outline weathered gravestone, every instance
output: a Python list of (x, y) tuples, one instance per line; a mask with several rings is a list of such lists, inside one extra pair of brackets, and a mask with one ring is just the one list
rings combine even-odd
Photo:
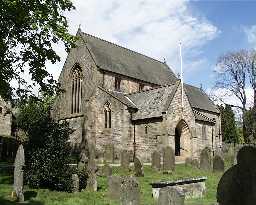
[(186, 166), (191, 166), (195, 168), (199, 168), (200, 167), (198, 159), (186, 158), (185, 163)]
[(217, 190), (217, 202), (221, 205), (254, 205), (256, 200), (256, 148), (252, 146), (246, 146), (241, 148), (238, 154), (237, 158), (238, 164), (233, 166), (224, 173), (219, 182)]
[(213, 171), (215, 172), (219, 172), (217, 171), (222, 172), (224, 171), (224, 161), (222, 157), (218, 155), (215, 155), (213, 159)]
[(138, 177), (143, 177), (144, 175), (143, 166), (138, 157), (135, 157), (134, 160), (134, 166), (135, 176)]
[(17, 199), (19, 202), (23, 202), (24, 201), (23, 186), (23, 168), (25, 164), (25, 157), (24, 152), (23, 145), (19, 145), (16, 155), (14, 165), (14, 191), (17, 197)]
[(161, 154), (157, 151), (155, 151), (153, 152), (151, 158), (152, 156), (152, 168), (156, 170), (157, 171), (159, 171), (161, 168)]
[(121, 166), (122, 168), (127, 170), (129, 169), (130, 161), (130, 154), (128, 150), (122, 150), (121, 153)]
[(136, 179), (137, 178), (131, 177), (124, 177), (123, 179), (122, 177), (121, 188), (121, 196), (120, 194), (121, 205), (139, 205), (140, 203), (140, 189), (139, 184)]
[(171, 171), (174, 171), (175, 167), (175, 155), (173, 149), (170, 147), (168, 146), (163, 149), (163, 171), (167, 173)]
[(87, 186), (86, 188), (91, 191), (97, 191), (97, 182), (96, 173), (97, 169), (95, 159), (95, 147), (93, 143), (89, 143), (89, 158), (87, 170), (88, 176), (87, 182)]
[(211, 152), (210, 148), (207, 147), (203, 149), (200, 154), (200, 169), (207, 171), (211, 171), (212, 169), (212, 161)]
[(79, 192), (79, 178), (77, 174), (72, 174), (72, 192)]
[(105, 163), (103, 167), (102, 168), (102, 172), (103, 176), (107, 177), (112, 175), (112, 169), (108, 163)]
[(114, 145), (112, 144), (108, 144), (107, 146), (106, 144), (104, 155), (104, 159), (106, 162), (113, 163), (114, 161)]
[(112, 176), (108, 177), (108, 195), (111, 199), (115, 200), (119, 200), (120, 198), (121, 181), (121, 177), (119, 176)]
[(185, 197), (185, 195), (182, 188), (176, 187), (163, 187), (165, 188), (161, 188), (159, 192), (158, 205), (184, 205)]

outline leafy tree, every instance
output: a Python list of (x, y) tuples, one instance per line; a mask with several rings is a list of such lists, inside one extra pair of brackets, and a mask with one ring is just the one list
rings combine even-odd
[[(11, 79), (16, 79), (21, 84), (26, 84), (26, 81), (19, 76), (27, 69), (28, 69), (34, 83), (39, 84), (43, 92), (52, 92), (54, 87), (56, 89), (56, 83), (46, 69), (44, 64), (48, 61), (54, 63), (60, 59), (54, 50), (53, 45), (61, 41), (65, 44), (67, 50), (74, 45), (74, 37), (68, 33), (68, 27), (66, 18), (62, 12), (71, 10), (75, 8), (70, 0), (63, 0), (59, 1), (51, 0), (2, 0), (0, 4), (0, 70), (0, 95), (5, 98), (10, 98), (14, 89), (10, 85)], [(18, 95), (28, 94), (29, 86), (28, 89), (18, 89)]]
[(253, 142), (256, 138), (256, 107), (251, 108), (250, 110), (246, 111), (245, 118), (245, 123), (244, 121), (245, 125), (247, 134), (248, 137), (249, 135), (248, 142)]
[(226, 105), (225, 107), (221, 106), (219, 106), (219, 107), (221, 114), (221, 129), (222, 133), (223, 141), (230, 143), (238, 143), (239, 141), (236, 125), (235, 121), (235, 117), (231, 107), (230, 105)]
[(30, 99), (29, 102), (20, 106), (19, 113), (17, 117), (17, 125), (19, 129), (21, 129), (27, 133), (28, 138), (25, 144), (26, 167), (25, 172), (27, 183), (31, 186), (36, 188), (40, 187), (68, 191), (70, 190), (71, 183), (70, 183), (72, 171), (68, 165), (70, 161), (69, 157), (71, 152), (71, 148), (68, 143), (70, 130), (66, 123), (60, 124), (53, 121), (50, 117), (50, 109), (51, 101), (49, 98), (43, 101), (39, 101), (34, 99)]

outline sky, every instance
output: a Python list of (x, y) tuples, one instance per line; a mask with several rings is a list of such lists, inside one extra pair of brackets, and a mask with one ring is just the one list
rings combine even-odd
[[(180, 75), (179, 41), (182, 41), (183, 70), (184, 82), (200, 87), (202, 85), (203, 89), (210, 92), (214, 86), (216, 78), (214, 70), (215, 70), (218, 57), (228, 52), (244, 49), (256, 48), (256, 0), (252, 1), (232, 1), (228, 0), (222, 1), (215, 0), (209, 1), (203, 0), (199, 1), (171, 0), (131, 0), (127, 1), (115, 0), (73, 0), (76, 10), (64, 14), (68, 20), (70, 26), (69, 30), (72, 34), (76, 33), (80, 24), (82, 31), (99, 37), (144, 54), (162, 61), (166, 62), (176, 75)], [(56, 45), (56, 50), (61, 57), (61, 62), (54, 65), (47, 63), (47, 69), (57, 80), (67, 55), (62, 45)], [(236, 100), (230, 96), (227, 100), (231, 101)], [(248, 95), (253, 94), (248, 88)], [(222, 91), (215, 91), (219, 93)]]

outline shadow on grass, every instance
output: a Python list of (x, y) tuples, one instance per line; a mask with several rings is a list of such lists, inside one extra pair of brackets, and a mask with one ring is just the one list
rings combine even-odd
[(25, 201), (24, 203), (20, 203), (13, 201), (5, 199), (1, 197), (0, 198), (0, 204), (3, 205), (13, 205), (20, 204), (35, 205), (43, 205), (45, 204), (39, 201), (33, 201), (35, 200), (31, 201)]

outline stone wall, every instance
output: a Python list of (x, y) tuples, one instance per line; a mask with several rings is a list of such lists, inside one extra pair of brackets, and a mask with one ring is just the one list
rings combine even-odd
[(155, 86), (156, 85), (145, 83), (145, 82), (123, 76), (116, 74), (104, 71), (105, 72), (100, 72), (102, 76), (103, 81), (101, 86), (107, 90), (115, 90), (115, 78), (117, 77), (121, 79), (120, 87), (120, 91), (126, 93), (130, 93), (137, 92), (139, 89), (139, 85), (142, 84), (144, 85), (143, 90), (146, 90), (151, 88)]

